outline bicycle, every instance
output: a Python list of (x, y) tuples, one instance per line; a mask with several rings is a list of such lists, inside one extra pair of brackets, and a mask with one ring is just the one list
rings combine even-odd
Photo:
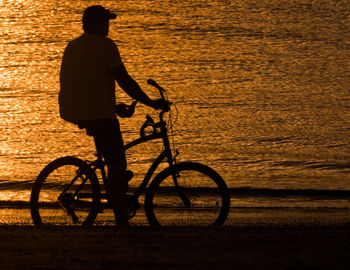
[[(228, 215), (230, 207), (230, 196), (228, 187), (222, 177), (213, 169), (203, 164), (192, 162), (181, 162), (177, 163), (176, 158), (179, 152), (172, 153), (168, 132), (167, 124), (163, 117), (166, 111), (162, 110), (159, 114), (159, 122), (155, 122), (148, 114), (145, 122), (141, 128), (139, 138), (125, 145), (125, 151), (142, 143), (160, 139), (163, 141), (164, 149), (153, 162), (140, 185), (136, 189), (133, 194), (127, 194), (129, 205), (129, 219), (133, 218), (140, 207), (139, 198), (141, 194), (145, 193), (144, 208), (149, 225), (223, 225)], [(93, 161), (85, 161), (77, 157), (69, 156), (56, 159), (47, 165), (40, 173), (36, 179), (32, 188), (30, 200), (30, 208), (33, 221), (35, 225), (51, 224), (56, 225), (92, 225), (98, 214), (109, 208), (105, 193), (101, 192), (101, 188), (104, 184), (107, 176), (106, 168), (103, 158), (97, 154), (97, 159)], [(166, 91), (151, 79), (146, 82), (158, 89), (162, 98), (166, 100), (165, 95)], [(165, 160), (169, 166), (153, 177), (156, 169)], [(100, 173), (102, 181), (97, 178), (97, 169)], [(150, 128), (151, 134), (146, 133)]]

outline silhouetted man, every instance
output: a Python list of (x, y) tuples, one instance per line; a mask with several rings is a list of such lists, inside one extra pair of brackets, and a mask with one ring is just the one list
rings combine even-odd
[(115, 93), (115, 81), (131, 97), (155, 109), (165, 108), (169, 105), (164, 100), (152, 100), (143, 92), (139, 86), (129, 75), (121, 59), (117, 46), (111, 39), (107, 38), (109, 29), (109, 20), (117, 18), (115, 14), (100, 5), (88, 7), (85, 11), (82, 18), (84, 34), (70, 42), (65, 49), (62, 61), (60, 76), (60, 90), (59, 97), (60, 115), (65, 120), (74, 123), (87, 130), (87, 134), (93, 136), (96, 144), (97, 150), (105, 159), (108, 169), (108, 194), (110, 203), (113, 207), (117, 225), (128, 227), (126, 193), (128, 186), (128, 174), (123, 142), (118, 120), (115, 115), (116, 102)]

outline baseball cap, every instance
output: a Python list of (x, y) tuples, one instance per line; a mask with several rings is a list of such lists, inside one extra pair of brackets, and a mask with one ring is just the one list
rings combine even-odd
[(83, 22), (83, 24), (93, 24), (98, 23), (98, 22), (107, 20), (116, 19), (117, 15), (114, 13), (110, 12), (110, 10), (104, 8), (103, 6), (99, 5), (94, 5), (96, 6), (91, 6), (85, 9), (82, 20)]

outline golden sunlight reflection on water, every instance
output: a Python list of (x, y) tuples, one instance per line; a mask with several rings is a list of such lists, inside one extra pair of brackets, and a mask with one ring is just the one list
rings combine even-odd
[[(245, 1), (208, 1), (198, 0), (183, 2), (142, 0), (138, 1), (125, 1), (119, 6), (110, 0), (98, 2), (118, 12), (118, 19), (111, 24), (110, 36), (117, 44), (129, 72), (152, 97), (157, 97), (157, 92), (145, 84), (151, 76), (168, 90), (170, 99), (177, 105), (179, 113), (175, 129), (175, 139), (181, 154), (180, 159), (200, 161), (217, 169), (231, 187), (243, 186), (277, 188), (291, 188), (350, 189), (349, 138), (350, 126), (349, 103), (349, 60), (349, 42), (350, 10), (348, 1), (325, 1), (316, 5), (310, 1), (271, 1), (267, 3), (255, 0)], [(13, 1), (0, 1), (0, 124), (0, 180), (20, 181), (33, 179), (48, 162), (60, 156), (75, 155), (85, 158), (94, 158), (92, 140), (76, 127), (59, 119), (57, 101), (59, 68), (63, 50), (67, 42), (81, 34), (81, 13), (92, 1), (33, 1), (29, 0)], [(141, 104), (132, 120), (121, 120), (125, 142), (138, 138), (138, 130), (145, 119), (145, 114), (157, 115)], [(153, 153), (137, 150), (128, 158), (137, 164), (134, 169), (140, 176), (146, 167), (142, 160), (151, 158)], [(129, 98), (118, 89), (118, 100), (130, 102)]]

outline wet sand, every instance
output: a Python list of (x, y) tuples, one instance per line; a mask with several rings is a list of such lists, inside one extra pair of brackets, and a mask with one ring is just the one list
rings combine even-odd
[(146, 225), (136, 225), (129, 229), (122, 229), (111, 226), (73, 227), (33, 227), (27, 218), (27, 225), (0, 225), (0, 269), (350, 269), (350, 219), (347, 210), (309, 209), (233, 209), (224, 227), (172, 227), (152, 228)]
[(1, 269), (350, 269), (350, 226), (344, 225), (323, 226), (307, 225), (285, 225), (257, 226), (247, 225), (245, 226), (226, 226), (218, 228), (188, 227), (153, 228), (141, 226), (128, 229), (119, 229), (111, 226), (83, 228), (79, 227), (49, 227), (17, 226), (0, 226)]

